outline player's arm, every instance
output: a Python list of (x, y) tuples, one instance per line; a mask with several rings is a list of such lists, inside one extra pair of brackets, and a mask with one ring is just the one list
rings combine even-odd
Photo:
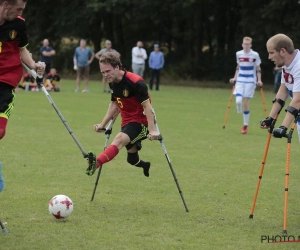
[(22, 48), (20, 48), (20, 52), (21, 60), (25, 63), (31, 68), (37, 71), (38, 74), (44, 74), (45, 67), (45, 63), (44, 62), (36, 63), (35, 62), (32, 58), (32, 57), (28, 50), (24, 47)]
[(238, 63), (236, 68), (234, 77), (229, 80), (230, 83), (235, 83), (236, 82), (239, 71), (239, 66)]
[(281, 126), (288, 128), (295, 119), (295, 118), (298, 114), (298, 112), (300, 108), (300, 92), (293, 92), (293, 98), (289, 105), (286, 109), (286, 115), (284, 119), (281, 124)]
[(260, 66), (256, 66), (257, 81), (257, 85), (262, 86), (263, 84), (261, 78), (261, 67)]
[(118, 116), (119, 110), (118, 105), (116, 101), (112, 101), (109, 105), (107, 112), (103, 119), (101, 123), (97, 124), (94, 125), (94, 131), (97, 132), (104, 132), (104, 129), (106, 125), (112, 118), (114, 119)]
[(155, 132), (156, 132), (154, 121), (154, 116), (152, 110), (152, 106), (149, 99), (145, 101), (142, 103), (143, 109), (144, 107), (144, 112), (147, 118), (148, 124), (148, 129), (150, 134), (154, 133)]
[(284, 107), (286, 99), (288, 98), (288, 91), (285, 85), (283, 84), (282, 83), (273, 101), (273, 105), (270, 112), (268, 117), (261, 121), (260, 122), (260, 127), (264, 129), (266, 129), (270, 127), (274, 119), (280, 110)]
[(144, 107), (144, 112), (147, 118), (148, 123), (148, 127), (149, 133), (148, 138), (151, 140), (157, 140), (159, 136), (158, 131), (157, 133), (154, 121), (154, 117), (153, 110), (150, 100), (149, 99), (142, 103), (143, 109)]

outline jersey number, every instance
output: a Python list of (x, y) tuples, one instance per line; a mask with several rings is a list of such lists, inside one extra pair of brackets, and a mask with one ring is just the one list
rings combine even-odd
[(0, 54), (2, 51), (2, 42), (0, 42)]
[(117, 98), (117, 102), (120, 108), (123, 108), (123, 105), (121, 101), (121, 98)]

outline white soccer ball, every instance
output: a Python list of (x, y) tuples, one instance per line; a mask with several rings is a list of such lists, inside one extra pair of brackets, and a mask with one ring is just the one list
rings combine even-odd
[(62, 219), (66, 218), (70, 216), (73, 210), (73, 203), (71, 199), (68, 196), (64, 195), (55, 195), (49, 202), (49, 210), (50, 214), (54, 216), (57, 219)]

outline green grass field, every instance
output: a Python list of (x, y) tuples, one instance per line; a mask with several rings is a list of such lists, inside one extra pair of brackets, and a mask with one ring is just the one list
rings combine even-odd
[[(18, 92), (14, 111), (9, 121), (6, 137), (0, 142), (0, 158), (6, 183), (6, 187), (0, 195), (0, 219), (7, 224), (9, 234), (0, 234), (0, 249), (13, 250), (51, 249), (55, 250), (88, 249), (127, 249), (131, 250), (150, 249), (299, 249), (300, 243), (285, 243), (273, 244), (261, 243), (261, 235), (273, 236), (281, 235), (283, 224), (283, 206), (287, 139), (272, 139), (254, 214), (254, 219), (250, 221), (249, 216), (268, 133), (259, 128), (259, 121), (265, 117), (259, 90), (251, 102), (251, 114), (249, 132), (245, 135), (239, 134), (242, 127), (242, 115), (237, 114), (233, 100), (226, 128), (222, 128), (231, 88), (224, 89), (162, 86), (160, 92), (150, 92), (161, 132), (190, 213), (186, 213), (171, 172), (159, 142), (144, 141), (140, 157), (151, 162), (150, 178), (144, 177), (141, 169), (130, 166), (126, 161), (126, 150), (122, 150), (114, 160), (104, 165), (94, 202), (90, 202), (96, 176), (85, 175), (86, 161), (43, 92)], [(50, 93), (53, 99), (86, 152), (92, 150), (99, 154), (103, 149), (106, 136), (92, 132), (93, 124), (100, 122), (107, 109), (110, 99), (108, 94), (102, 94), (100, 81), (90, 83), (90, 94), (74, 93), (75, 81), (64, 81), (61, 93)], [(288, 235), (300, 236), (300, 169), (298, 165), (299, 144), (296, 131), (294, 135), (291, 151), (288, 218)], [(56, 194), (67, 194), (74, 202), (74, 213), (64, 221), (57, 220), (48, 213), (48, 202)], [(270, 91), (265, 91), (266, 104), (269, 112), (274, 94)], [(119, 131), (120, 121), (119, 117), (114, 126), (112, 137)], [(278, 126), (284, 115), (284, 111), (279, 118)]]

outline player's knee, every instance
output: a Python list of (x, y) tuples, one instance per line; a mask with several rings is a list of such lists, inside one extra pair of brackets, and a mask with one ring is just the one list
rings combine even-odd
[(242, 104), (242, 96), (241, 95), (237, 95), (236, 98), (236, 104)]
[(134, 165), (138, 163), (139, 161), (139, 157), (137, 152), (133, 153), (128, 153), (127, 158), (127, 162), (132, 165)]

